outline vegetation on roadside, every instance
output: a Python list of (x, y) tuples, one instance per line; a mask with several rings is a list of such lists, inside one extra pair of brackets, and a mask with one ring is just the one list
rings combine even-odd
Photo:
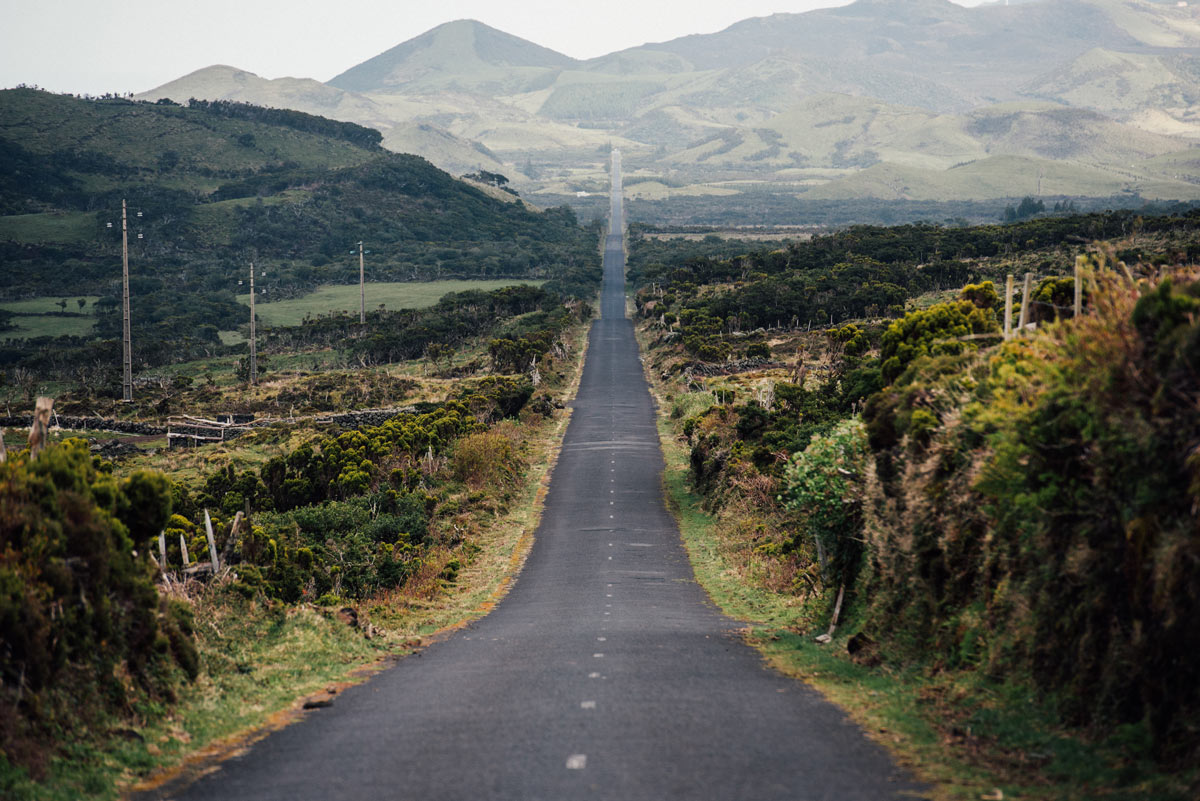
[[(381, 424), (348, 419), (342, 431), (312, 422), (275, 425), (228, 444), (155, 459), (172, 470), (166, 475), (143, 470), (144, 456), (109, 462), (75, 439), (48, 449), (26, 469), (93, 495), (117, 511), (113, 531), (96, 530), (131, 575), (145, 605), (135, 649), (89, 609), (118, 608), (123, 621), (132, 608), (113, 595), (123, 585), (109, 581), (86, 606), (76, 602), (80, 591), (49, 576), (54, 595), (26, 581), (40, 569), (21, 560), (58, 558), (56, 551), (27, 543), (47, 526), (10, 502), (0, 507), (0, 543), (7, 595), (0, 613), (5, 642), (44, 642), (42, 637), (13, 638), (36, 623), (33, 601), (72, 613), (50, 618), (66, 631), (80, 630), (79, 613), (106, 631), (112, 656), (101, 648), (69, 653), (64, 674), (50, 674), (57, 663), (19, 653), (6, 660), (2, 703), (18, 712), (0, 735), (0, 788), (13, 798), (107, 797), (213, 741), (261, 724), (300, 696), (346, 680), (349, 671), (385, 654), (407, 652), (427, 630), (473, 616), (516, 563), (522, 531), (531, 531), (535, 491), (583, 352), (581, 341), (590, 310), (577, 305), (569, 317), (526, 315), (520, 326), (529, 333), (549, 331), (550, 346), (517, 373), (438, 379), (444, 398), (389, 413)], [(222, 572), (207, 583), (183, 577), (182, 566), (209, 562), (205, 515), (212, 521)], [(217, 450), (248, 456), (269, 442), (270, 459), (214, 461)], [(168, 580), (155, 589), (159, 531), (163, 532)], [(9, 481), (6, 491), (33, 507), (50, 502)], [(58, 547), (91, 547), (85, 537), (56, 534)], [(97, 578), (65, 553), (67, 572)], [(60, 496), (51, 501), (73, 522), (81, 519)], [(28, 456), (19, 454), (1, 467), (20, 471)], [(122, 526), (120, 514), (153, 515)], [(159, 636), (142, 630), (157, 619)]]
[[(908, 296), (897, 319), (846, 319), (864, 280), (831, 285), (828, 296), (847, 310), (830, 329), (809, 332), (802, 314), (790, 327), (754, 329), (751, 321), (713, 326), (704, 334), (727, 353), (709, 361), (689, 341), (704, 313), (736, 296), (786, 306), (777, 293), (754, 291), (768, 277), (782, 285), (821, 273), (824, 253), (886, 273), (885, 244), (939, 259), (949, 254), (941, 229), (922, 234), (910, 228), (815, 240), (772, 252), (672, 263), (664, 257), (637, 293), (648, 365), (663, 396), (668, 447), (688, 469), (667, 482), (681, 507), (698, 572), (719, 601), (762, 626), (751, 638), (778, 665), (811, 678), (954, 797), (1054, 797), (1188, 798), (1196, 794), (1199, 704), (1186, 654), (1194, 652), (1195, 538), (1192, 469), (1197, 392), (1192, 355), (1199, 284), (1187, 262), (1197, 240), (1190, 217), (1139, 222), (1141, 234), (1089, 249), (1084, 316), (1070, 320), (1071, 280), (1047, 274), (1034, 288), (1032, 315), (1039, 329), (1006, 343), (997, 333), (1003, 297), (989, 280), (1029, 264), (1066, 272), (1077, 252), (1031, 235), (995, 259), (959, 258), (943, 272), (977, 282), (927, 303)], [(996, 237), (985, 230), (953, 234), (962, 242)], [(776, 360), (747, 357), (756, 342)], [(814, 295), (799, 294), (791, 308), (807, 309)]]
[[(228, 103), (136, 103), (118, 98), (85, 100), (22, 89), (0, 95), (0, 257), (11, 268), (4, 274), (0, 387), (9, 415), (52, 393), (57, 414), (108, 418), (124, 431), (55, 442), (35, 460), (15, 447), (0, 467), (0, 794), (7, 798), (108, 798), (215, 741), (267, 723), (303, 694), (322, 691), (378, 657), (409, 650), (423, 633), (477, 615), (518, 564), (536, 513), (536, 494), (583, 350), (581, 344), (600, 276), (596, 231), (580, 227), (569, 209), (539, 211), (495, 199), (416, 158), (382, 151), (377, 131), (297, 113)], [(465, 284), (413, 308), (372, 307), (363, 326), (355, 313), (316, 314), (258, 330), (258, 383), (250, 387), (245, 308), (235, 294), (252, 260), (261, 298), (290, 298), (358, 275), (349, 244), (368, 242), (372, 280), (503, 278), (503, 285)], [(135, 401), (120, 403), (120, 199), (129, 200)], [(164, 429), (180, 416), (255, 420), (191, 449), (165, 449)], [(37, 318), (51, 336), (30, 338), (21, 323)]]

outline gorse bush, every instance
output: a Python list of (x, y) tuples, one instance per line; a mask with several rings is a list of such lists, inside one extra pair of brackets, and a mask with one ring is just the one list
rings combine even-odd
[(883, 377), (888, 381), (896, 379), (910, 363), (919, 356), (960, 353), (972, 347), (971, 342), (962, 339), (967, 336), (997, 332), (998, 328), (994, 314), (990, 308), (982, 308), (968, 299), (957, 302), (938, 304), (927, 309), (908, 313), (902, 319), (892, 323), (883, 334), (881, 352)]

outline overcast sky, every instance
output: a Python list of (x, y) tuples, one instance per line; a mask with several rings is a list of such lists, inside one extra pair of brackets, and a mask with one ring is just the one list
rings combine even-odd
[[(576, 58), (589, 58), (628, 47), (694, 33), (711, 33), (747, 17), (843, 5), (849, 0), (610, 0), (590, 3), (577, 0), (247, 0), (0, 0), (0, 89), (25, 84), (71, 93), (142, 92), (211, 64), (227, 64), (270, 78), (289, 76), (325, 80), (443, 22), (469, 17)], [(981, 0), (956, 0), (964, 5), (977, 5)]]

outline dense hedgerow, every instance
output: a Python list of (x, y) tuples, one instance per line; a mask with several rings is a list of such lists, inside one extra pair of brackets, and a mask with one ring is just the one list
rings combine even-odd
[[(768, 588), (807, 597), (806, 620), (827, 619), (839, 586), (847, 589), (842, 631), (864, 632), (879, 646), (873, 657), (938, 672), (958, 670), (1037, 698), (1073, 731), (1132, 744), (1131, 759), (1153, 756), (1163, 764), (1183, 764), (1200, 754), (1200, 685), (1193, 655), (1200, 652), (1200, 536), (1195, 522), (1200, 499), (1200, 282), (1191, 271), (1155, 272), (1182, 257), (1182, 250), (1138, 267), (1105, 269), (1105, 257), (1087, 257), (1082, 317), (1072, 320), (1073, 279), (1046, 277), (1035, 286), (1027, 315), (1039, 328), (1000, 343), (1002, 299), (988, 280), (964, 287), (956, 300), (908, 313), (884, 327), (844, 324), (826, 331), (820, 386), (804, 383), (805, 352), (764, 403), (713, 384), (708, 402), (676, 401), (691, 450), (691, 477), (709, 509), (720, 513), (748, 574)], [(1005, 229), (961, 233), (911, 229), (852, 232), (783, 250), (645, 268), (662, 282), (639, 292), (641, 314), (695, 360), (725, 360), (739, 344), (766, 338), (751, 326), (774, 319), (803, 325), (819, 308), (820, 283), (853, 248), (888, 266), (913, 258), (914, 248), (1005, 233)], [(861, 260), (848, 273), (864, 280), (831, 290), (839, 311), (854, 308), (854, 292), (890, 272)], [(929, 272), (898, 283), (910, 291), (925, 286)], [(1155, 223), (1194, 227), (1194, 217)], [(1068, 222), (1034, 225), (1039, 236)], [(862, 410), (866, 442), (853, 419)], [(1108, 225), (1114, 217), (1071, 222)], [(884, 256), (890, 241), (904, 251)], [(808, 336), (808, 351), (823, 343)]]
[(1194, 512), (1200, 502), (1200, 462), (1195, 455), (1200, 436), (1200, 285), (1189, 275), (1133, 284), (1104, 276), (1088, 316), (1052, 326), (986, 354), (945, 357), (914, 365), (901, 381), (871, 400), (866, 415), (876, 470), (866, 483), (871, 579), (866, 627), (911, 657), (934, 652), (952, 665), (975, 666), (997, 677), (1027, 677), (1055, 700), (1065, 721), (1107, 730), (1121, 724), (1145, 726), (1162, 757), (1175, 758), (1197, 751), (1200, 692), (1193, 661), (1200, 648), (1200, 541)]

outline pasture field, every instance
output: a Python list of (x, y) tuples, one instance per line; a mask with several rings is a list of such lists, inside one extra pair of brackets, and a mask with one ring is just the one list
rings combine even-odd
[[(47, 296), (0, 303), (0, 310), (8, 311), (15, 314), (11, 321), (16, 329), (0, 333), (0, 338), (35, 338), (45, 336), (88, 336), (95, 328), (94, 305), (99, 296), (62, 297)], [(66, 300), (65, 312), (80, 313), (78, 302), (80, 298), (86, 301), (81, 316), (59, 316), (54, 314), (64, 310), (57, 305), (61, 300)]]
[[(382, 304), (388, 309), (421, 308), (434, 305), (444, 294), (469, 290), (491, 291), (505, 286), (522, 285), (540, 286), (544, 281), (520, 279), (467, 280), (452, 279), (428, 282), (400, 282), (368, 283), (366, 287), (366, 302), (368, 309), (376, 309)], [(315, 316), (336, 312), (355, 313), (359, 306), (359, 285), (323, 286), (305, 296), (274, 302), (262, 302), (261, 298), (256, 304), (256, 313), (262, 323), (269, 326), (298, 326), (307, 315)], [(238, 302), (249, 305), (249, 294), (237, 295)]]

